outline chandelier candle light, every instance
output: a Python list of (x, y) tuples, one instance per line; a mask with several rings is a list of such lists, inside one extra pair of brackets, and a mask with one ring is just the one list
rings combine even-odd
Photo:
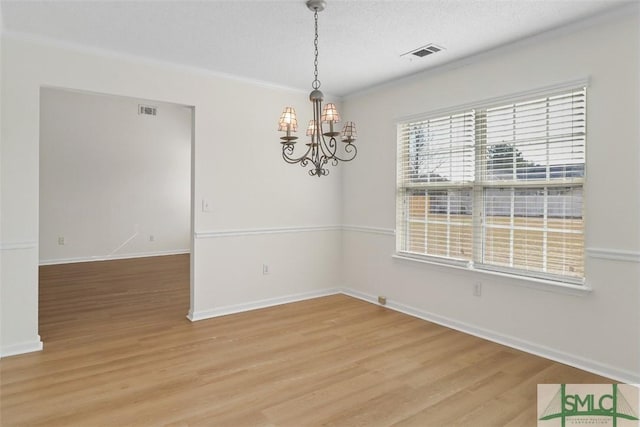
[[(305, 145), (308, 147), (305, 153), (300, 157), (293, 157), (294, 148), (297, 138), (291, 134), (297, 132), (297, 117), (293, 107), (286, 107), (280, 117), (278, 130), (286, 133), (281, 138), (283, 160), (291, 164), (300, 163), (304, 168), (311, 162), (313, 166), (309, 171), (310, 176), (324, 176), (330, 172), (324, 167), (330, 160), (335, 167), (341, 161), (352, 161), (358, 152), (354, 143), (357, 137), (356, 128), (354, 122), (346, 121), (341, 133), (334, 130), (334, 124), (340, 122), (340, 117), (335, 105), (331, 103), (322, 106), (324, 95), (319, 89), (321, 84), (318, 78), (318, 12), (323, 11), (326, 5), (325, 0), (307, 0), (306, 5), (314, 14), (315, 27), (314, 52), (315, 57), (314, 64), (314, 79), (312, 83), (313, 91), (308, 95), (313, 105), (313, 118), (309, 123), (306, 133), (312, 139)], [(345, 157), (337, 156), (338, 146), (336, 139), (338, 135), (345, 144), (344, 149)], [(324, 132), (322, 124), (328, 124), (329, 128), (328, 132)]]

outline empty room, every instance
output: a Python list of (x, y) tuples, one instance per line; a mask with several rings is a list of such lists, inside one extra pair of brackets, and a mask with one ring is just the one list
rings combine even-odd
[(542, 426), (589, 425), (638, 426), (640, 369), (640, 2), (624, 0), (298, 0), (268, 1), (0, 0), (0, 426)]

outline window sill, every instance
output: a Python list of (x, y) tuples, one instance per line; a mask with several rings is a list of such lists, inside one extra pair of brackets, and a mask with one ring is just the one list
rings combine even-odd
[(433, 265), (445, 268), (451, 268), (491, 276), (495, 276), (512, 279), (514, 285), (521, 286), (537, 290), (579, 296), (584, 296), (591, 293), (593, 289), (586, 285), (578, 285), (537, 278), (518, 275), (459, 265), (442, 262), (436, 260), (426, 259), (399, 254), (393, 254), (392, 258), (404, 261)]

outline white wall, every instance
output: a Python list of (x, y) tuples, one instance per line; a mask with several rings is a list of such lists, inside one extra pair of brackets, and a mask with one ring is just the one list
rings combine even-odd
[[(361, 297), (387, 295), (390, 305), (625, 380), (640, 382), (640, 291), (639, 196), (638, 15), (627, 12), (587, 27), (532, 40), (471, 61), (351, 97), (344, 102), (344, 114), (357, 121), (360, 141), (359, 158), (322, 179), (308, 177), (301, 168), (282, 164), (275, 124), (283, 106), (293, 104), (306, 123), (307, 94), (204, 74), (190, 70), (101, 53), (87, 53), (8, 35), (3, 39), (1, 188), (2, 266), (2, 355), (38, 349), (37, 321), (39, 88), (46, 85), (195, 106), (194, 200), (197, 207), (203, 197), (212, 200), (212, 213), (206, 214), (194, 208), (193, 286), (190, 316), (195, 319), (230, 311), (329, 292), (339, 282)], [(396, 119), (405, 116), (560, 83), (590, 76), (589, 98), (588, 181), (586, 189), (587, 273), (592, 292), (578, 295), (549, 291), (530, 282), (393, 259), (394, 245)], [(482, 298), (471, 296), (476, 280), (484, 283)], [(271, 275), (262, 275), (262, 263), (269, 263)], [(350, 226), (345, 232), (334, 226), (341, 222)]]
[[(37, 265), (38, 267), (39, 132), (40, 88), (48, 86), (194, 106), (193, 197), (194, 203), (192, 263), (192, 298), (190, 316), (198, 318), (224, 311), (316, 295), (338, 282), (337, 269), (319, 267), (336, 265), (340, 259), (340, 224), (341, 173), (339, 167), (323, 178), (309, 177), (301, 167), (285, 164), (281, 158), (277, 121), (284, 105), (296, 106), (301, 124), (309, 121), (311, 112), (307, 93), (217, 76), (195, 70), (100, 52), (86, 52), (5, 33), (3, 41), (2, 111), (3, 117), (1, 157), (2, 175), (1, 201), (2, 251), (2, 355), (39, 349)], [(211, 200), (211, 213), (203, 213), (199, 207), (203, 197)], [(271, 274), (263, 277), (261, 265), (269, 262)]]
[[(2, 85), (3, 67), (3, 36), (2, 38), (3, 28), (2, 5), (0, 1), (0, 100), (3, 98)], [(2, 224), (0, 220), (0, 300), (3, 300), (3, 289), (1, 284), (5, 279), (4, 272), (2, 267), (3, 261), (1, 254), (4, 250), (3, 242), (4, 243), (2, 228)], [(0, 101), (0, 153), (2, 150), (2, 130), (2, 102)], [(0, 302), (0, 344), (2, 341), (2, 333), (3, 329), (2, 324), (2, 305)], [(0, 188), (2, 188), (2, 163), (0, 159)], [(0, 213), (2, 210), (1, 205), (2, 199), (0, 196)]]
[[(191, 142), (191, 109), (183, 106), (146, 100), (100, 95), (43, 87), (40, 98), (40, 153), (39, 254), (40, 264), (188, 252), (190, 246)], [(156, 106), (158, 114), (154, 116), (137, 114), (139, 104)], [(58, 244), (58, 237), (64, 237), (64, 245)]]
[[(448, 67), (349, 97), (345, 101), (345, 114), (357, 122), (362, 144), (359, 161), (344, 170), (343, 222), (361, 228), (344, 232), (344, 285), (362, 297), (387, 296), (392, 306), (475, 333), (629, 381), (640, 382), (640, 224), (639, 51), (639, 21), (637, 5), (583, 25), (539, 37)], [(577, 295), (551, 291), (532, 282), (402, 260), (394, 258), (396, 125), (399, 118), (567, 82), (584, 77), (589, 77), (588, 98), (587, 182), (585, 190), (586, 212), (587, 281), (594, 291)], [(473, 297), (473, 283), (483, 282), (483, 296)]]

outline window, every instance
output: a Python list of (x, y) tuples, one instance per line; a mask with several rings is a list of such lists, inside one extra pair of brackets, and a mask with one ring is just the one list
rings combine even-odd
[(397, 251), (401, 254), (483, 269), (573, 283), (584, 283), (584, 235), (583, 190), (585, 174), (585, 105), (586, 89), (584, 87), (496, 105), (492, 105), (400, 123), (398, 127)]

